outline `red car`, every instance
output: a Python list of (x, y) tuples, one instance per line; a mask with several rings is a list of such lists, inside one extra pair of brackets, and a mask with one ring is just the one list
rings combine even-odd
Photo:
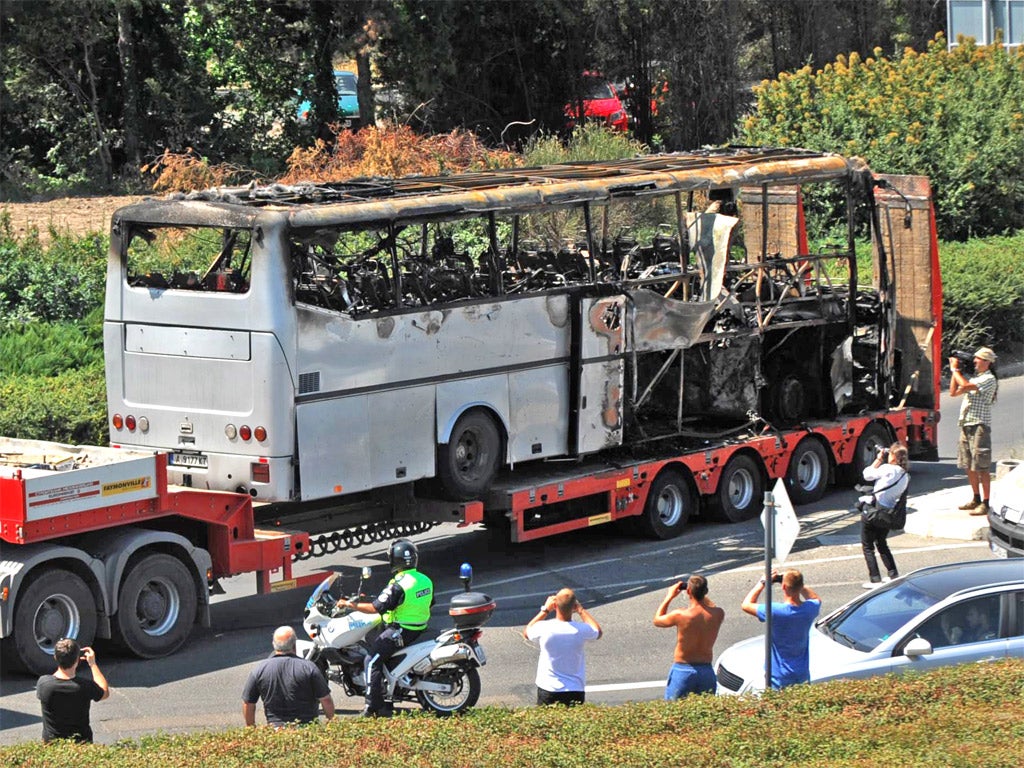
[[(629, 116), (614, 86), (598, 73), (584, 72), (582, 91), (584, 119), (599, 120), (614, 130), (625, 131), (629, 128)], [(565, 106), (566, 127), (570, 129), (576, 126), (579, 116), (578, 104), (571, 102)]]

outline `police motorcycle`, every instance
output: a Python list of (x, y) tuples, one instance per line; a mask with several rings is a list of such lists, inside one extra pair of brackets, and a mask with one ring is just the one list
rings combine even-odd
[[(482, 690), (478, 669), (486, 663), (485, 652), (479, 644), (483, 626), (493, 614), (497, 603), (487, 595), (470, 591), (473, 568), (466, 562), (459, 569), (465, 592), (456, 595), (450, 600), (449, 611), (455, 626), (442, 632), (434, 639), (421, 641), (398, 650), (385, 664), (385, 699), (394, 703), (417, 700), (422, 709), (443, 717), (461, 712), (475, 705)], [(364, 697), (367, 688), (366, 663), (369, 654), (369, 642), (381, 627), (383, 618), (378, 614), (360, 613), (337, 607), (335, 602), (345, 595), (334, 596), (333, 588), (340, 587), (341, 574), (333, 573), (318, 585), (306, 603), (303, 624), (311, 641), (297, 640), (297, 655), (313, 661), (330, 681), (340, 685), (348, 696)], [(363, 585), (371, 577), (371, 569), (364, 566), (354, 599), (364, 600)]]

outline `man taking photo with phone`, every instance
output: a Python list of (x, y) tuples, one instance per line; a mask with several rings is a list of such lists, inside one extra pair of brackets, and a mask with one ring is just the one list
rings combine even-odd
[[(93, 735), (89, 719), (91, 703), (109, 698), (110, 690), (105, 677), (98, 667), (95, 653), (91, 647), (80, 648), (75, 640), (64, 638), (55, 643), (54, 654), (58, 667), (54, 673), (42, 676), (37, 680), (36, 693), (41, 702), (43, 725), (43, 741), (48, 742), (54, 739), (70, 739), (80, 742), (93, 742)], [(84, 660), (89, 665), (92, 679), (77, 676), (78, 665)]]

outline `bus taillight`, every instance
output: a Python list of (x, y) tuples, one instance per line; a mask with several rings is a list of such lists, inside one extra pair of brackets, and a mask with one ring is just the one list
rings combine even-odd
[(114, 414), (112, 418), (112, 424), (115, 429), (119, 431), (123, 429), (124, 425), (123, 417), (119, 414)]
[(261, 442), (265, 441), (267, 437), (267, 433), (266, 429), (262, 426), (257, 426), (254, 431), (254, 435), (256, 440)]
[(129, 414), (125, 419), (125, 425), (127, 426), (128, 430), (134, 432), (136, 428), (136, 420), (133, 415)]
[(239, 429), (239, 435), (241, 439), (247, 441), (251, 439), (252, 435), (251, 428), (247, 425), (242, 425)]
[(251, 465), (251, 478), (253, 482), (270, 483), (270, 467), (269, 463), (261, 463), (253, 462)]

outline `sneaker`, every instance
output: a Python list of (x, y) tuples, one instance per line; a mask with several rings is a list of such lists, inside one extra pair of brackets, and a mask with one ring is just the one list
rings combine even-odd
[(862, 588), (870, 590), (881, 586), (882, 582), (880, 581), (875, 582), (871, 581), (862, 583)]
[(982, 503), (978, 500), (971, 499), (973, 500), (959, 506), (958, 509), (965, 511), (973, 510)]
[(892, 578), (888, 576), (884, 576), (886, 577), (882, 577), (881, 582), (882, 584), (888, 583), (892, 581)]
[(990, 509), (989, 504), (983, 501), (979, 504), (972, 510), (969, 513), (969, 515), (974, 516), (987, 516)]

